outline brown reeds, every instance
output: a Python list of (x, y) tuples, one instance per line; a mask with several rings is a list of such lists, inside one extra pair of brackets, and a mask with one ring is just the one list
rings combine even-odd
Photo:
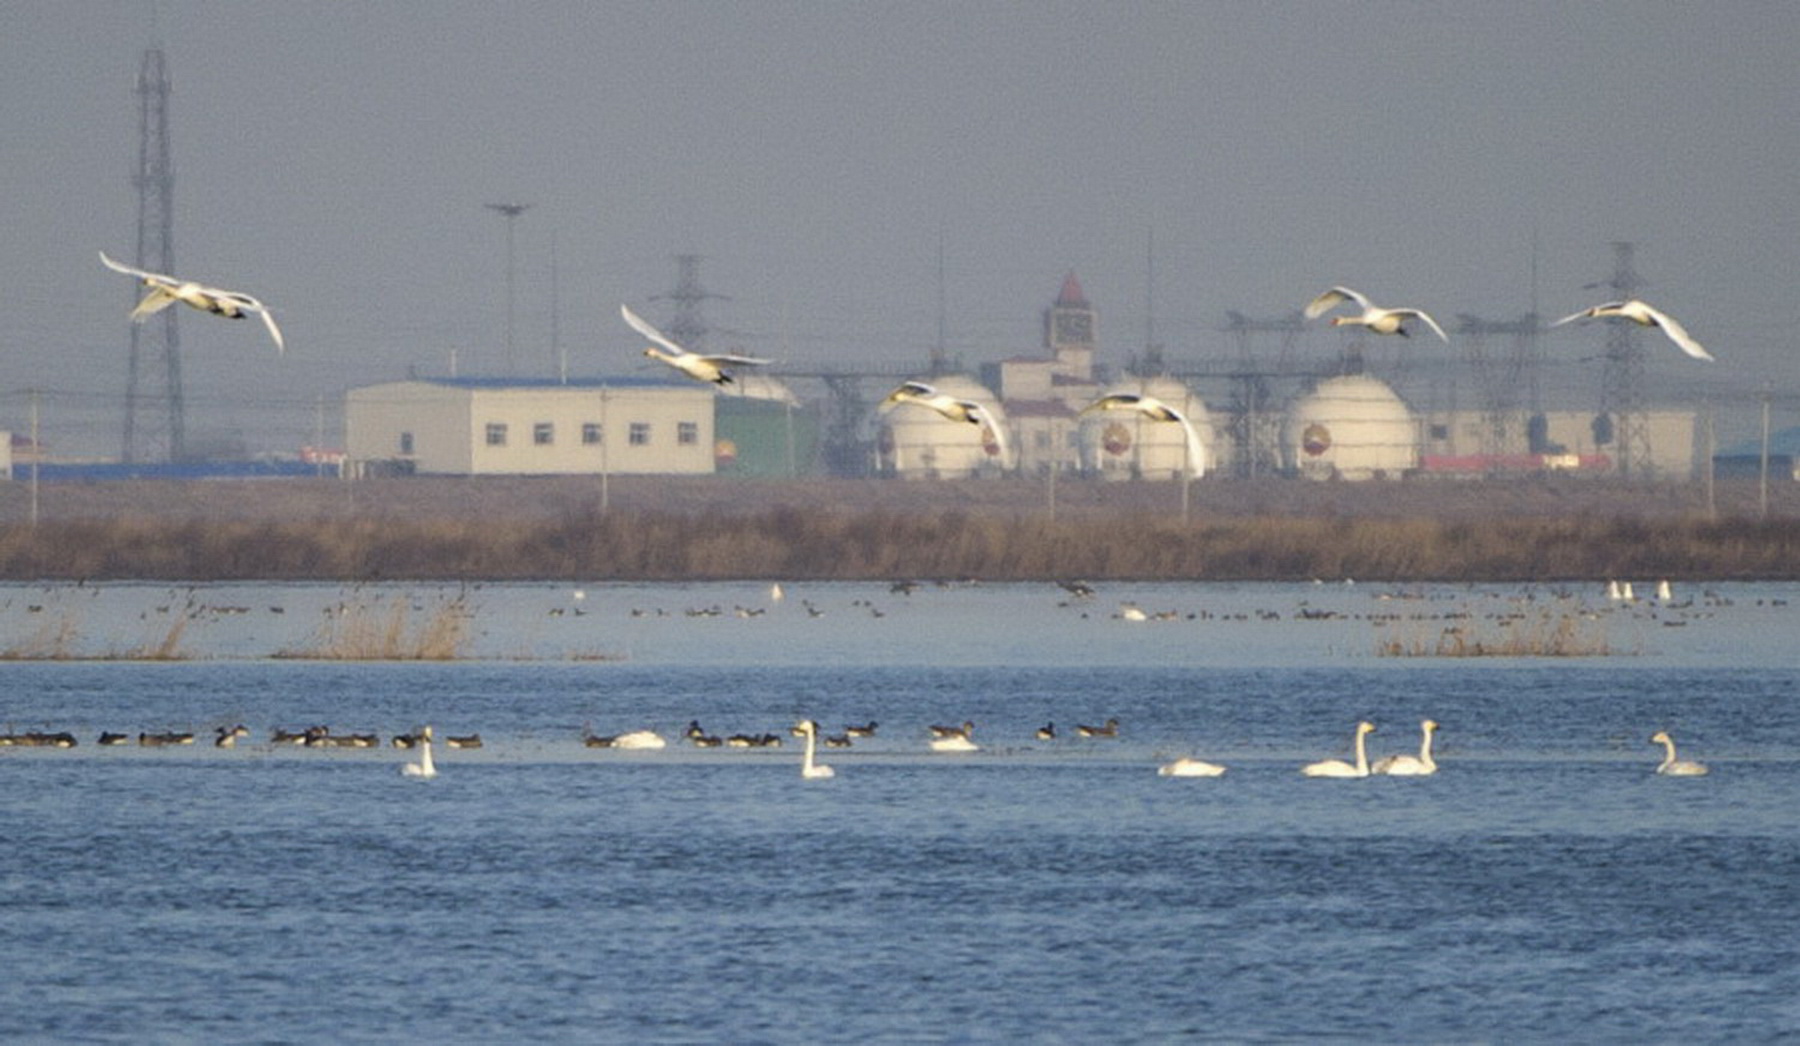
[[(474, 499), (480, 485), (467, 480), (453, 489), (471, 494), (463, 509), (424, 499), (411, 510), (378, 504), (361, 513), (281, 515), (288, 506), (272, 489), (261, 517), (248, 505), (213, 521), (178, 513), (61, 518), (53, 525), (0, 524), (0, 577), (15, 579), (310, 580), (577, 579), (692, 580), (749, 578), (888, 579), (899, 577), (974, 577), (988, 579), (1302, 580), (1317, 577), (1404, 581), (1572, 580), (1629, 577), (1790, 579), (1800, 577), (1800, 520), (1588, 513), (1570, 516), (1483, 514), (1465, 503), (1488, 496), (1468, 485), (1458, 502), (1418, 501), (1418, 514), (1248, 514), (1263, 493), (1212, 507), (1201, 497), (1189, 522), (1169, 510), (1169, 489), (1085, 490), (1070, 483), (1055, 518), (1025, 497), (1031, 489), (999, 484), (789, 484), (774, 488), (792, 499), (783, 505), (770, 488), (720, 486), (713, 500), (660, 503), (645, 486), (640, 505), (601, 512), (593, 499), (564, 495), (516, 504)], [(393, 498), (443, 489), (421, 481), (381, 488)], [(1417, 487), (1390, 484), (1388, 508), (1422, 497)], [(1291, 498), (1290, 487), (1323, 497), (1321, 484), (1244, 489)], [(987, 487), (1017, 494), (1006, 501)]]
[(1580, 611), (1565, 611), (1482, 621), (1467, 619), (1439, 628), (1429, 634), (1421, 632), (1406, 636), (1391, 633), (1377, 643), (1377, 655), (1388, 657), (1430, 657), (1453, 658), (1486, 657), (1599, 657), (1614, 654), (1604, 622)]
[(463, 595), (415, 605), (411, 596), (400, 594), (367, 598), (354, 597), (331, 609), (317, 634), (307, 645), (276, 652), (276, 658), (310, 660), (407, 661), (446, 661), (462, 659), (470, 630), (471, 610)]

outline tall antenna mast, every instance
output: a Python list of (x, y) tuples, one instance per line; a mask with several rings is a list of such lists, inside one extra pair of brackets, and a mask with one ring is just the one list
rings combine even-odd
[(947, 350), (947, 303), (944, 236), (940, 224), (937, 255), (937, 335), (936, 342), (931, 354), (928, 371), (934, 376), (948, 371)]
[[(128, 375), (121, 458), (126, 464), (161, 457), (173, 462), (185, 458), (184, 412), (176, 309), (163, 309), (141, 322), (129, 326)], [(165, 274), (175, 271), (173, 244), (173, 174), (168, 119), (170, 84), (163, 52), (156, 47), (144, 51), (134, 92), (139, 98), (140, 149), (133, 182), (139, 196), (135, 263), (138, 268)], [(158, 397), (164, 401), (166, 428), (161, 440), (139, 413)], [(156, 386), (159, 364), (161, 383)]]

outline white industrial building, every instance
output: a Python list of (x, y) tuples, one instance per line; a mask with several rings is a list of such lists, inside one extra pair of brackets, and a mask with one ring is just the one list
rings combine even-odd
[(1283, 425), (1281, 442), (1286, 465), (1302, 477), (1316, 479), (1345, 479), (1398, 478), (1418, 466), (1419, 442), (1414, 414), (1389, 386), (1367, 375), (1345, 375), (1324, 380), (1291, 404)]
[(715, 471), (713, 387), (696, 383), (627, 378), (571, 380), (567, 382), (477, 378), (436, 378), (384, 383), (350, 390), (346, 399), (346, 450), (353, 475), (379, 471), (460, 475), (613, 473), (618, 474), (709, 474)]

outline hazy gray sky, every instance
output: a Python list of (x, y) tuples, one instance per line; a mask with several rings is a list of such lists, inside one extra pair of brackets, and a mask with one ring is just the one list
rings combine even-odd
[[(1681, 318), (1721, 361), (1705, 369), (1669, 351), (1652, 359), (1653, 384), (1745, 402), (1767, 382), (1794, 391), (1800, 311), (1791, 289), (1800, 261), (1800, 3), (846, 3), (118, 2), (13, 0), (0, 41), (0, 203), (7, 232), (0, 273), (11, 293), (0, 360), (0, 424), (23, 426), (22, 387), (56, 389), (61, 443), (116, 453), (130, 283), (100, 267), (97, 250), (131, 258), (135, 231), (136, 75), (143, 49), (161, 43), (171, 68), (178, 270), (261, 296), (279, 315), (290, 351), (278, 361), (260, 327), (182, 315), (191, 431), (249, 412), (273, 425), (245, 433), (255, 448), (286, 449), (311, 438), (312, 402), (358, 384), (445, 369), (454, 348), (465, 372), (499, 373), (504, 339), (505, 223), (484, 202), (533, 203), (517, 223), (519, 371), (550, 375), (552, 238), (560, 336), (576, 373), (639, 373), (639, 342), (616, 318), (622, 300), (664, 320), (678, 252), (701, 253), (715, 342), (790, 361), (922, 362), (938, 334), (938, 245), (944, 253), (949, 350), (972, 364), (1036, 349), (1041, 311), (1073, 269), (1101, 313), (1102, 361), (1119, 364), (1145, 343), (1149, 240), (1154, 230), (1155, 332), (1172, 363), (1236, 352), (1220, 329), (1229, 308), (1257, 317), (1284, 314), (1335, 281), (1437, 314), (1513, 318), (1531, 309), (1534, 242), (1538, 309), (1552, 318), (1604, 299), (1612, 239), (1636, 241), (1645, 297)], [(1596, 352), (1600, 333), (1554, 338), (1552, 356)], [(1407, 352), (1455, 353), (1414, 339)]]

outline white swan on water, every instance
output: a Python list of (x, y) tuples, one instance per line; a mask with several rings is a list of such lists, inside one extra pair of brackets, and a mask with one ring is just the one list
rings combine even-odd
[(808, 718), (795, 725), (805, 738), (805, 747), (802, 768), (802, 777), (806, 779), (821, 779), (834, 777), (835, 773), (831, 766), (815, 763), (815, 753), (818, 724)]
[(421, 728), (417, 736), (418, 761), (403, 764), (401, 771), (403, 775), (411, 777), (434, 777), (436, 772), (432, 756), (432, 728), (428, 725)]
[(1304, 766), (1301, 771), (1303, 775), (1311, 777), (1350, 778), (1360, 778), (1369, 776), (1369, 766), (1366, 754), (1366, 735), (1375, 731), (1375, 726), (1366, 720), (1357, 724), (1354, 744), (1356, 760), (1354, 765), (1335, 759), (1324, 760)]
[(1659, 731), (1649, 739), (1650, 743), (1663, 745), (1665, 749), (1665, 757), (1656, 770), (1656, 774), (1676, 776), (1698, 776), (1708, 774), (1708, 766), (1698, 762), (1678, 760), (1674, 741), (1668, 731)]
[(1216, 777), (1224, 774), (1227, 767), (1190, 757), (1184, 757), (1158, 767), (1158, 775), (1168, 777)]
[(1390, 755), (1374, 762), (1370, 773), (1395, 776), (1421, 776), (1436, 773), (1437, 767), (1432, 752), (1433, 737), (1439, 725), (1435, 720), (1426, 719), (1421, 722), (1422, 739), (1419, 756), (1403, 754)]

